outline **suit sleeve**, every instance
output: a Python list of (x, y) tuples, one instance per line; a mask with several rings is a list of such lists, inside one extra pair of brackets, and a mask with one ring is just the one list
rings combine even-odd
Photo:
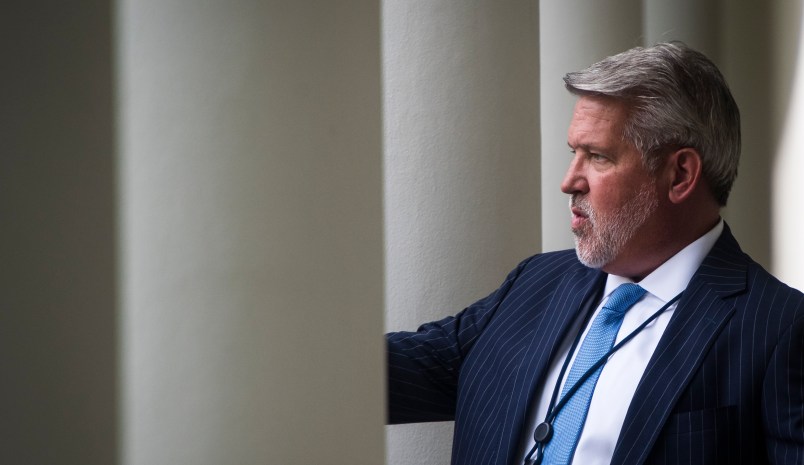
[[(763, 390), (763, 403), (764, 421), (769, 461), (774, 464), (804, 464), (804, 319), (799, 318), (781, 338), (771, 358), (769, 368), (765, 376)], [(804, 312), (800, 300), (797, 313)]]
[(416, 332), (396, 332), (387, 334), (388, 424), (454, 420), (458, 381), (462, 362), (492, 318), (526, 264), (527, 259), (515, 269), (495, 292), (468, 307), (456, 315), (420, 326)]

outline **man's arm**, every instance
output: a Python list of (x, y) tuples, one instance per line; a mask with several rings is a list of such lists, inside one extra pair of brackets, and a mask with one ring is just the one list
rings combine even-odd
[(460, 369), (464, 359), (493, 316), (527, 262), (526, 260), (510, 273), (499, 289), (456, 315), (423, 325), (415, 332), (395, 332), (386, 335), (388, 354), (388, 424), (434, 421), (446, 421), (454, 419)]

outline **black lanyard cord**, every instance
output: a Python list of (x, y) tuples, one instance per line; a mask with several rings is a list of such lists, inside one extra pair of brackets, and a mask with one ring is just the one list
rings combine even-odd
[[(538, 465), (542, 460), (544, 447), (551, 438), (552, 434), (552, 425), (555, 419), (565, 405), (582, 386), (588, 378), (607, 362), (608, 358), (621, 348), (681, 298), (683, 293), (679, 293), (630, 333), (586, 370), (564, 395), (557, 404), (556, 401), (561, 384), (571, 359), (580, 341), (583, 332), (582, 327), (578, 332), (563, 364), (553, 391), (545, 420), (538, 425), (534, 433), (535, 444), (526, 456), (524, 463)], [(530, 458), (539, 450), (535, 460)]]

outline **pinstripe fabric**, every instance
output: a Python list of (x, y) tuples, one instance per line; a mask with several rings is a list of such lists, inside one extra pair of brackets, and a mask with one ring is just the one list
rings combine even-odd
[[(727, 227), (691, 281), (644, 374), (631, 403), (613, 457), (612, 464), (804, 464), (804, 298), (801, 293), (782, 284), (742, 253)], [(520, 450), (524, 424), (537, 386), (543, 382), (550, 360), (582, 307), (596, 304), (606, 275), (579, 264), (573, 250), (537, 255), (521, 263), (495, 292), (455, 316), (422, 326), (416, 333), (392, 333), (388, 335), (389, 423), (455, 420), (452, 464), (459, 465), (514, 464)]]
[[(553, 463), (566, 464), (571, 462), (588, 414), (590, 403), (603, 366), (591, 371), (592, 366), (608, 354), (622, 325), (624, 316), (628, 309), (644, 296), (646, 290), (636, 284), (626, 282), (615, 289), (592, 322), (567, 375), (559, 400), (568, 399), (567, 403), (560, 410), (552, 423), (553, 429), (552, 439), (544, 447), (544, 463)], [(580, 388), (573, 394), (568, 394), (576, 385)], [(587, 379), (582, 379), (588, 371), (592, 374)]]

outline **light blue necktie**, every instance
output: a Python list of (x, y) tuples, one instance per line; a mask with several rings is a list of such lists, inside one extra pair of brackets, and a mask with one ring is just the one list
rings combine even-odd
[[(637, 284), (627, 283), (619, 286), (611, 295), (593, 322), (581, 346), (570, 370), (562, 391), (562, 398), (577, 382), (584, 373), (611, 349), (624, 317), (626, 311), (643, 297), (646, 291)], [(554, 433), (551, 441), (546, 445), (543, 463), (547, 465), (559, 465), (568, 464), (572, 458), (586, 418), (593, 391), (603, 367), (601, 366), (581, 386), (559, 412), (553, 424)]]

